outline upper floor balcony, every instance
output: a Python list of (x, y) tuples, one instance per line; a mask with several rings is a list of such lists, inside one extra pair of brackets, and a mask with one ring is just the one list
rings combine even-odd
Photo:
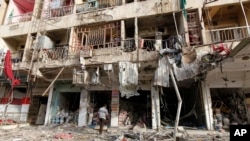
[(6, 13), (4, 21), (4, 24), (12, 24), (24, 22), (29, 21), (31, 21), (34, 7), (35, 5), (35, 1), (33, 0), (10, 0), (8, 6), (7, 8), (6, 6)]
[(8, 19), (8, 23), (6, 24), (12, 24), (24, 22), (31, 21), (32, 17), (32, 12), (28, 12), (30, 13), (20, 14), (22, 15), (10, 16)]
[(240, 27), (234, 27), (224, 28), (208, 30), (206, 32), (207, 37), (207, 41), (211, 43), (228, 42), (234, 42), (241, 41), (243, 39), (250, 37), (250, 27), (248, 26), (242, 26)]

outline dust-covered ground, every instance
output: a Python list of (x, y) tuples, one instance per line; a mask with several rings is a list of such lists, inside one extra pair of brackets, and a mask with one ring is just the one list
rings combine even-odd
[[(109, 128), (105, 131), (100, 136), (97, 130), (87, 127), (76, 127), (72, 125), (65, 125), (67, 124), (60, 125), (38, 126), (33, 126), (26, 124), (24, 125), (0, 125), (0, 141), (168, 141), (173, 140), (173, 129), (162, 129), (159, 131), (147, 129), (145, 130), (136, 130), (138, 131), (123, 129), (113, 128)], [(193, 130), (189, 129), (181, 128), (178, 133), (179, 138), (177, 139), (180, 141), (229, 141), (229, 132), (223, 132), (200, 130)]]

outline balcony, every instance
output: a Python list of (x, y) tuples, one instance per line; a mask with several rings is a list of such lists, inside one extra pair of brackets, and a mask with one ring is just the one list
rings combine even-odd
[(209, 43), (221, 42), (236, 41), (242, 40), (242, 39), (250, 37), (249, 33), (248, 32), (250, 31), (250, 27), (244, 26), (240, 27), (233, 27), (229, 28), (215, 29), (208, 31), (206, 31), (206, 34), (208, 39), (207, 39)]
[(68, 52), (69, 46), (61, 46), (63, 47), (56, 46), (56, 47), (48, 49), (42, 49), (41, 52), (42, 60), (43, 62), (48, 60), (52, 60), (65, 59), (68, 57)]
[(73, 14), (73, 10), (74, 6), (72, 5), (68, 5), (70, 6), (63, 6), (58, 8), (48, 9), (47, 9), (43, 12), (45, 13), (45, 17), (44, 18), (48, 19), (56, 17), (60, 17), (68, 15)]
[(88, 2), (86, 2), (79, 4), (76, 5), (76, 13), (83, 13), (91, 11), (98, 9), (106, 8), (108, 7), (117, 6), (122, 4), (122, 0), (104, 0), (100, 1), (94, 0), (88, 0)]
[(8, 18), (8, 24), (12, 24), (24, 22), (29, 21), (31, 21), (32, 16), (32, 12), (28, 13), (26, 13), (21, 15), (13, 16)]

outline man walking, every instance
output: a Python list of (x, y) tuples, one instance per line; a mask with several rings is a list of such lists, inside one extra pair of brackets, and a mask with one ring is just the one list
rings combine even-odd
[(100, 125), (99, 134), (102, 134), (103, 127), (106, 122), (106, 120), (108, 116), (107, 104), (106, 104), (100, 108), (98, 112), (99, 120)]

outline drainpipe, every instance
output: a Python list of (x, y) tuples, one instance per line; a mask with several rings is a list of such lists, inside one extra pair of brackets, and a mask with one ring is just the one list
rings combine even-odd
[(248, 21), (246, 15), (242, 1), (243, 0), (239, 0), (242, 10), (246, 23), (248, 34), (249, 37), (250, 35), (250, 29)]
[(176, 117), (175, 123), (174, 134), (174, 140), (176, 140), (176, 136), (178, 132), (177, 128), (179, 123), (180, 113), (181, 111), (182, 101), (179, 91), (175, 78), (173, 72), (172, 67), (170, 67), (170, 73), (171, 77), (175, 90), (178, 100), (178, 105)]

